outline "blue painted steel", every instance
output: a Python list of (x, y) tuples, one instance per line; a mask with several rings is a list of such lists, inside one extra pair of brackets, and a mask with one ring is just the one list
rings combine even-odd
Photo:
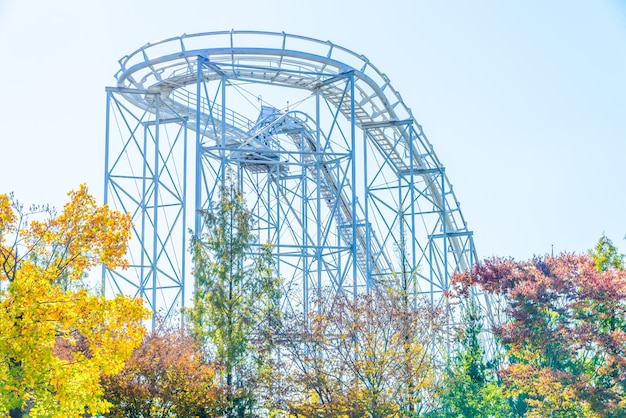
[[(105, 274), (119, 292), (139, 281), (138, 293), (147, 296), (153, 309), (172, 313), (185, 302), (185, 282), (189, 281), (184, 244), (175, 248), (176, 257), (169, 253), (170, 240), (188, 239), (185, 220), (173, 226), (164, 221), (172, 205), (182, 208), (182, 217), (195, 216), (195, 231), (202, 231), (198, 210), (207, 208), (231, 170), (237, 178), (255, 219), (259, 244), (269, 240), (274, 246), (275, 263), (285, 282), (285, 308), (307, 312), (328, 293), (358, 294), (400, 276), (409, 278), (416, 297), (424, 295), (439, 304), (454, 272), (468, 269), (476, 258), (473, 240), (443, 167), (419, 125), (387, 77), (363, 56), (331, 43), (284, 33), (245, 31), (224, 31), (182, 36), (147, 45), (120, 60), (117, 88), (108, 88), (106, 146), (105, 198), (129, 210), (141, 225), (135, 228), (131, 257), (153, 273), (148, 287), (141, 271), (137, 277), (118, 271)], [(164, 140), (174, 123), (195, 131), (195, 173), (188, 173), (186, 144), (183, 153), (175, 144)], [(173, 181), (160, 179), (179, 170), (178, 161), (183, 168), (181, 203), (161, 201)], [(124, 119), (127, 138), (121, 135), (122, 148), (113, 146), (113, 110)], [(127, 156), (131, 174), (124, 185), (107, 159), (116, 153), (119, 166)], [(187, 213), (186, 177), (194, 175), (195, 191), (193, 213)], [(181, 275), (161, 286), (159, 279), (166, 271), (160, 263), (167, 260)], [(155, 138), (147, 136), (142, 147), (135, 141), (138, 132), (150, 133), (143, 119), (155, 118)], [(132, 174), (132, 165), (141, 163), (146, 172), (140, 179)], [(357, 132), (362, 131), (363, 147), (357, 146)], [(143, 190), (135, 194), (133, 182), (142, 184)], [(155, 152), (152, 163), (146, 162), (150, 152)]]
[[(105, 202), (115, 208), (131, 214), (133, 218), (133, 226), (129, 257), (130, 268), (126, 270), (103, 270), (103, 287), (105, 294), (124, 293), (143, 297), (152, 310), (166, 316), (171, 316), (184, 306), (184, 283), (186, 236), (186, 178), (177, 178), (176, 167), (187, 169), (187, 118), (179, 116), (163, 118), (161, 110), (167, 107), (157, 93), (119, 88), (108, 88), (105, 164)], [(140, 94), (154, 102), (154, 112), (137, 111), (127, 106), (126, 94)], [(168, 293), (167, 301), (162, 300), (164, 291)]]
[[(356, 185), (356, 163), (355, 159), (356, 141), (356, 123), (354, 119), (354, 72), (351, 70), (349, 79), (350, 87), (350, 150), (352, 150), (352, 154), (350, 158), (350, 169), (352, 172), (351, 182), (348, 186), (349, 190), (352, 190), (351, 202), (352, 206), (352, 221), (350, 226), (352, 230), (350, 234), (352, 241), (350, 244), (352, 247), (352, 293), (355, 298), (358, 294), (358, 284), (357, 280), (358, 274), (358, 265), (357, 258), (360, 249), (357, 246), (357, 218), (359, 214), (357, 212), (357, 205), (358, 199), (356, 189), (353, 185)], [(368, 274), (366, 272), (365, 276), (367, 281)]]

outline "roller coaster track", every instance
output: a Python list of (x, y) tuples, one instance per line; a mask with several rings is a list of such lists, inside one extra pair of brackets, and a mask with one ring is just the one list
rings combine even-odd
[[(330, 42), (285, 33), (248, 31), (221, 31), (179, 36), (146, 45), (119, 60), (116, 87), (108, 89), (110, 104), (107, 112), (107, 153), (118, 154), (105, 164), (107, 188), (123, 209), (133, 214), (137, 247), (131, 274), (116, 272), (111, 276), (119, 293), (126, 284), (148, 299), (154, 312), (159, 309), (158, 292), (178, 292), (176, 301), (163, 295), (168, 313), (185, 304), (185, 282), (189, 274), (183, 263), (179, 268), (170, 253), (186, 252), (187, 177), (178, 186), (173, 184), (176, 157), (187, 176), (187, 128), (196, 134), (196, 209), (204, 207), (213, 196), (208, 183), (218, 184), (225, 163), (244, 167), (248, 190), (265, 191), (267, 195), (258, 194), (260, 219), (267, 235), (283, 239), (284, 250), (276, 250), (276, 257), (285, 256), (284, 269), (292, 274), (292, 288), (298, 288), (305, 306), (312, 293), (331, 282), (337, 292), (350, 287), (343, 282), (354, 276), (354, 288), (373, 285), (395, 274), (404, 273), (405, 261), (393, 256), (409, 240), (407, 261), (418, 293), (429, 294), (433, 302), (443, 301), (452, 273), (468, 270), (477, 258), (472, 237), (444, 168), (413, 114), (385, 75), (365, 57)], [(250, 85), (308, 94), (304, 107), (278, 108), (261, 104), (260, 115), (252, 121), (229, 94)], [(110, 147), (108, 130), (118, 110), (129, 135)], [(184, 131), (184, 146), (168, 144), (169, 128)], [(275, 215), (268, 210), (272, 203), (281, 206)], [(486, 298), (482, 304), (490, 317), (490, 302)], [(165, 172), (169, 179), (159, 180)]]
[[(236, 141), (246, 135), (251, 127), (252, 122), (233, 111), (219, 108), (217, 104), (202, 103), (201, 120), (197, 120), (195, 97), (186, 92), (183, 96), (179, 92), (181, 88), (198, 82), (198, 66), (202, 66), (202, 80), (233, 79), (316, 91), (359, 127), (366, 130), (385, 154), (398, 176), (413, 175), (421, 176), (428, 185), (427, 198), (445, 214), (441, 228), (447, 236), (459, 270), (468, 268), (474, 255), (465, 249), (456, 235), (466, 233), (467, 227), (441, 164), (427, 139), (398, 92), (391, 86), (389, 79), (365, 57), (332, 43), (283, 33), (247, 31), (226, 31), (181, 36), (146, 45), (120, 60), (121, 68), (117, 75), (118, 88), (127, 91), (126, 99), (147, 110), (152, 109), (151, 96), (140, 92), (158, 92), (176, 115), (189, 117), (191, 129), (203, 129), (202, 134), (217, 140)], [(349, 79), (353, 80), (353, 90), (346, 89), (341, 82)], [(222, 131), (211, 132), (205, 127), (223, 125)], [(411, 124), (411, 135), (402, 125), (407, 121)], [(222, 120), (214, 121), (216, 116), (222, 115)], [(327, 179), (328, 188), (333, 183)]]

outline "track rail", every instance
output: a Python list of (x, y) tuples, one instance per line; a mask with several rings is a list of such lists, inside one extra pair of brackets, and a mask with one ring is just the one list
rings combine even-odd
[[(254, 122), (229, 109), (209, 108), (209, 104), (201, 101), (198, 121), (197, 97), (183, 88), (197, 83), (199, 57), (203, 58), (202, 76), (205, 81), (231, 79), (289, 87), (318, 92), (348, 119), (367, 132), (385, 154), (398, 177), (410, 173), (421, 177), (428, 186), (428, 197), (443, 215), (442, 228), (459, 269), (467, 269), (476, 258), (473, 248), (468, 251), (459, 237), (469, 231), (443, 167), (428, 140), (398, 91), (393, 88), (388, 78), (365, 57), (333, 43), (285, 33), (250, 31), (223, 31), (180, 36), (145, 45), (119, 61), (121, 67), (116, 75), (119, 91), (128, 91), (126, 99), (149, 112), (153, 105), (152, 101), (155, 91), (175, 114), (188, 117), (190, 129), (210, 125), (210, 119), (218, 115), (225, 115), (218, 123), (223, 127), (220, 132), (202, 131), (203, 136), (216, 140), (239, 141), (249, 130)], [(353, 98), (341, 85), (348, 77), (353, 81)], [(406, 120), (410, 125), (410, 132), (406, 128)], [(361, 254), (359, 264), (365, 263)], [(141, 94), (142, 90), (153, 94)]]

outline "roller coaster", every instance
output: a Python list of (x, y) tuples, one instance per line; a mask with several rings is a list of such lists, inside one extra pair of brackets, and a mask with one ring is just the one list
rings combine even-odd
[(134, 226), (127, 270), (104, 270), (106, 293), (124, 293), (143, 297), (153, 311), (165, 316), (174, 315), (187, 303), (190, 295), (189, 229), (199, 234), (203, 227), (199, 210), (210, 208), (226, 179), (235, 178), (253, 215), (257, 245), (270, 242), (277, 272), (283, 279), (285, 295), (284, 308), (307, 313), (321, 288), (331, 294), (366, 292), (395, 276), (407, 277), (413, 296), (426, 297), (436, 304), (442, 301), (452, 273), (467, 270), (477, 259), (472, 237), (444, 168), (408, 106), (386, 76), (365, 57), (330, 42), (283, 33), (235, 30), (184, 35), (149, 44), (120, 59), (116, 86), (107, 89), (105, 181), (105, 202), (114, 207), (132, 213)]

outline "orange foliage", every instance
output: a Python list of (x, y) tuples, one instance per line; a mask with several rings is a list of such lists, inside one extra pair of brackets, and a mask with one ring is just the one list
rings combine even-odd
[(168, 329), (162, 325), (146, 336), (142, 344), (135, 351), (123, 370), (116, 375), (105, 377), (104, 382), (108, 399), (114, 405), (109, 416), (114, 417), (179, 417), (212, 416), (220, 401), (220, 391), (215, 385), (215, 369), (206, 360), (202, 348), (186, 330)]

